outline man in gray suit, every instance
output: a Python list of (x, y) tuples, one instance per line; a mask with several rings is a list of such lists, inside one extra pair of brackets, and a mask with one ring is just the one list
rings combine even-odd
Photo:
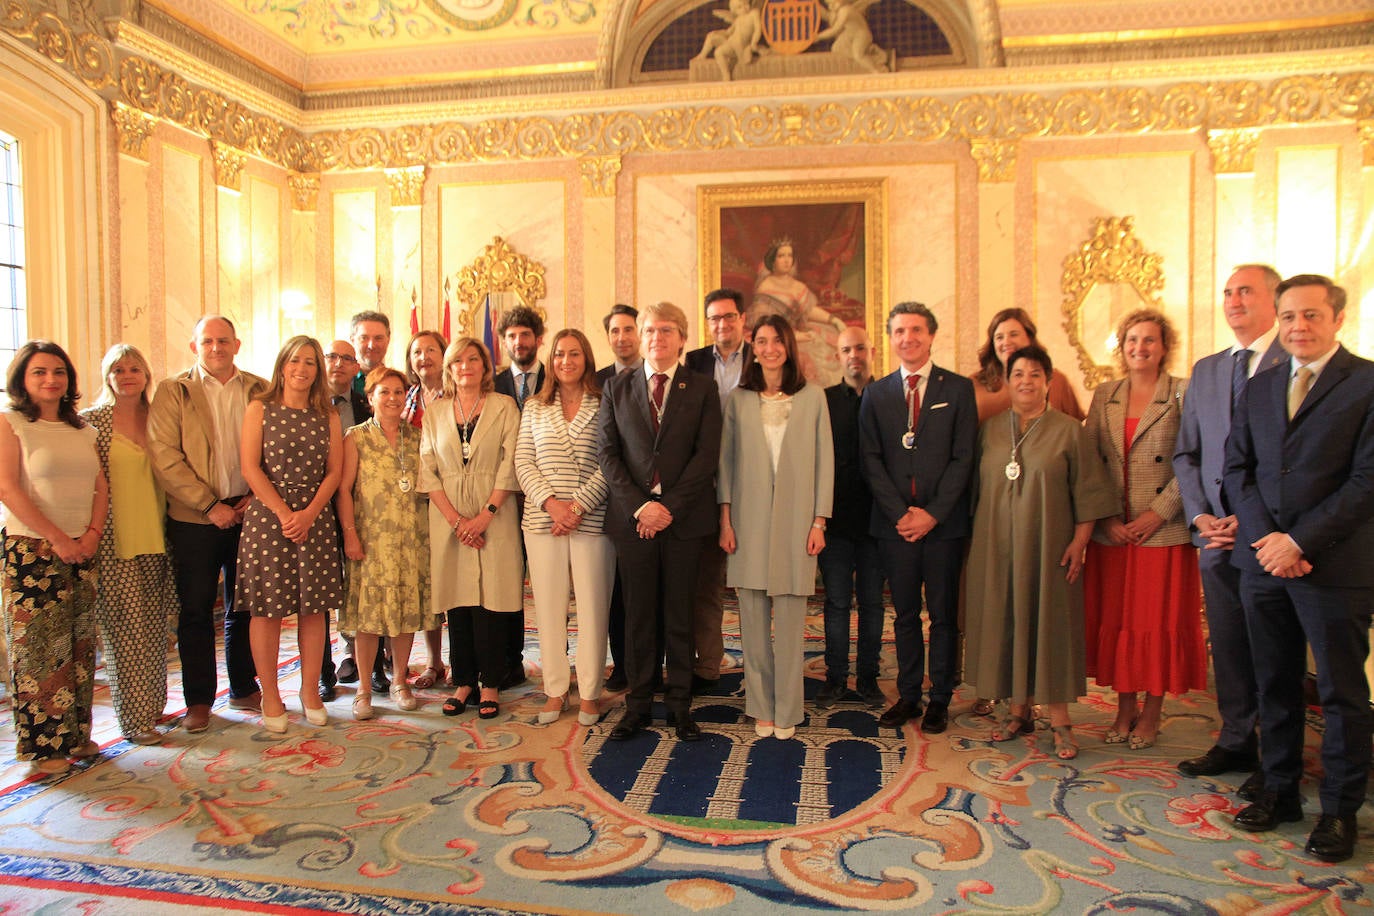
[(1287, 356), (1277, 338), (1275, 293), (1282, 278), (1271, 266), (1249, 263), (1235, 268), (1224, 290), (1224, 313), (1237, 342), (1197, 362), (1185, 398), (1173, 465), (1200, 558), (1221, 728), (1215, 745), (1203, 755), (1181, 761), (1177, 768), (1187, 776), (1212, 776), (1234, 771), (1256, 771), (1237, 791), (1241, 797), (1252, 801), (1263, 789), (1263, 773), (1257, 769), (1257, 689), (1247, 627), (1240, 597), (1240, 573), (1230, 562), (1238, 521), (1222, 489), (1223, 465), (1233, 408), (1253, 375), (1278, 364)]

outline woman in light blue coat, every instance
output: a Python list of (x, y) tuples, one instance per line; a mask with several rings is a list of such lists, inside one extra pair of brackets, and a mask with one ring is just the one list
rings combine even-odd
[(803, 716), (803, 635), (807, 597), (814, 593), (817, 556), (825, 546), (824, 525), (831, 512), (833, 487), (833, 446), (824, 390), (805, 381), (800, 369), (794, 332), (785, 318), (770, 315), (760, 318), (753, 330), (754, 362), (745, 368), (739, 385), (726, 401), (718, 477), (721, 548), (728, 554), (727, 585), (738, 590), (746, 692), (746, 714), (756, 719), (755, 734), (790, 739)]

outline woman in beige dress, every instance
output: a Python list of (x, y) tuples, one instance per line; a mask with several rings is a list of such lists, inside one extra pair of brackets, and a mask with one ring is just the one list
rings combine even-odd
[(444, 357), (445, 397), (431, 405), (423, 418), (420, 459), (420, 488), (428, 493), (433, 607), (437, 613), (447, 613), (454, 694), (443, 704), (444, 715), (461, 715), (480, 690), (479, 717), (490, 720), (499, 714), (498, 686), (507, 671), (502, 639), (505, 629), (497, 615), (523, 609), (523, 558), (515, 503), (506, 501), (519, 489), (514, 464), (521, 412), (513, 399), (495, 392), (493, 365), (489, 350), (479, 341), (465, 336), (451, 343)]

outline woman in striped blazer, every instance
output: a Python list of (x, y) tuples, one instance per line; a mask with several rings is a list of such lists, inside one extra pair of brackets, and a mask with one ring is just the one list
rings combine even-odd
[(597, 700), (603, 688), (609, 606), (614, 574), (614, 548), (602, 531), (608, 487), (597, 461), (597, 422), (601, 394), (590, 344), (581, 330), (563, 329), (554, 336), (542, 388), (525, 403), (515, 457), (515, 471), (526, 497), (522, 524), (537, 622), (547, 701), (538, 718), (541, 723), (553, 723), (567, 704), (570, 679), (567, 648), (567, 614), (570, 583), (576, 599), (578, 626), (576, 661), (580, 702), (578, 723), (593, 726), (600, 716)]

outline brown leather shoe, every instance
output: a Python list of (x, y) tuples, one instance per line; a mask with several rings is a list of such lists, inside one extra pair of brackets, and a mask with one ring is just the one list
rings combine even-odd
[(241, 697), (231, 697), (228, 701), (228, 706), (233, 709), (245, 711), (260, 712), (262, 707), (262, 696), (261, 691), (256, 691), (251, 694)]
[(190, 733), (197, 733), (205, 731), (209, 725), (211, 707), (207, 704), (195, 704), (188, 707), (187, 711), (182, 723), (185, 730)]

